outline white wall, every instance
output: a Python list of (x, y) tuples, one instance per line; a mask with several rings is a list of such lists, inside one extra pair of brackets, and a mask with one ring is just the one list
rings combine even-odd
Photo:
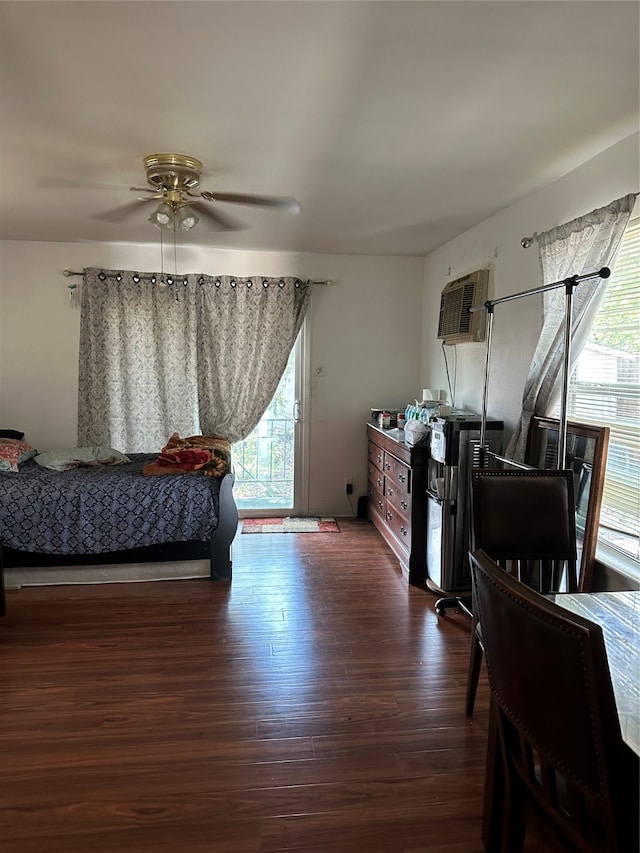
[[(563, 177), (505, 209), (430, 254), (425, 260), (422, 340), (421, 383), (424, 387), (447, 388), (446, 368), (440, 341), (436, 339), (440, 293), (446, 282), (486, 265), (491, 269), (489, 298), (495, 298), (538, 287), (541, 283), (537, 243), (525, 250), (520, 245), (521, 237), (548, 230), (639, 189), (639, 135), (635, 134), (612, 147)], [(524, 385), (540, 328), (541, 296), (535, 295), (499, 305), (495, 308), (488, 404), (488, 416), (504, 420), (508, 439), (518, 421)], [(446, 348), (453, 386), (455, 377), (455, 405), (481, 413), (485, 363), (485, 344), (478, 343)]]
[[(183, 247), (178, 253), (178, 271), (245, 276), (257, 274), (333, 280), (334, 286), (314, 288), (310, 315), (311, 365), (324, 364), (326, 377), (312, 380), (310, 406), (310, 513), (346, 515), (352, 512), (343, 486), (346, 476), (354, 479), (353, 509), (359, 496), (366, 493), (366, 419), (371, 406), (405, 405), (419, 393), (423, 259), (360, 256), (304, 255)], [(25, 243), (6, 240), (0, 244), (0, 427), (23, 429), (30, 443), (42, 450), (76, 445), (79, 311), (69, 308), (68, 285), (75, 280), (62, 277), (63, 269), (81, 270), (85, 266), (151, 271), (159, 269), (159, 245)]]

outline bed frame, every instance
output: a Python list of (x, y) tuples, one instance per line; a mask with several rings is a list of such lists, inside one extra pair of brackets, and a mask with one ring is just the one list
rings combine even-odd
[[(169, 542), (156, 545), (96, 554), (56, 555), (22, 551), (0, 545), (0, 584), (2, 584), (2, 568), (71, 566), (80, 565), (97, 565), (131, 563), (168, 562), (183, 560), (210, 559), (210, 580), (215, 581), (231, 581), (232, 575), (231, 544), (238, 528), (238, 512), (233, 493), (234, 473), (230, 472), (224, 476), (220, 484), (219, 503), (219, 522), (210, 539), (205, 541)], [(0, 616), (4, 611), (0, 585)]]

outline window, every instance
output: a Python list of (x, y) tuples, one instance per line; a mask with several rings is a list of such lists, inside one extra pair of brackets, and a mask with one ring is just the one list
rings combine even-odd
[(567, 405), (569, 418), (575, 421), (610, 426), (610, 439), (600, 521), (599, 542), (610, 546), (636, 561), (640, 561), (640, 218), (630, 222), (624, 235), (603, 302), (593, 327), (590, 338), (579, 358), (570, 381)]

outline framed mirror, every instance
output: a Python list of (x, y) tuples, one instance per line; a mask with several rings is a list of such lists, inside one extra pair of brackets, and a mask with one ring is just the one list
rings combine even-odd
[[(568, 422), (566, 438), (566, 466), (575, 472), (576, 530), (578, 543), (579, 591), (592, 591), (594, 565), (610, 430), (604, 427)], [(526, 463), (536, 468), (553, 469), (557, 467), (560, 420), (533, 416), (527, 440)]]

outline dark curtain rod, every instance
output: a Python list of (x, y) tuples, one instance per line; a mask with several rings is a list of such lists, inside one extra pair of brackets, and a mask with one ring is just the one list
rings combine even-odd
[[(66, 277), (79, 276), (83, 276), (83, 271), (76, 271), (65, 269), (62, 274)], [(307, 280), (312, 284), (329, 286), (333, 284), (333, 280)], [(178, 280), (185, 277), (183, 276), (178, 276), (165, 273), (164, 275), (170, 284), (174, 279)], [(156, 273), (147, 275), (137, 276), (141, 279), (155, 280), (157, 277)], [(108, 276), (104, 273), (105, 277), (117, 277), (118, 273), (113, 273)], [(247, 276), (246, 278), (251, 278), (251, 276)]]
[[(485, 440), (487, 417), (487, 405), (494, 316), (494, 305), (501, 303), (565, 286), (564, 341), (561, 406), (557, 461), (559, 470), (566, 465), (567, 405), (572, 330), (572, 304), (574, 288), (581, 282), (597, 278), (606, 279), (610, 277), (612, 271), (606, 266), (599, 270), (582, 275), (575, 275), (553, 283), (494, 300), (488, 300), (480, 306), (470, 309), (470, 311), (487, 310), (486, 351), (481, 424), (480, 433), (480, 467), (484, 467)], [(503, 458), (502, 461), (512, 463), (509, 459)]]
[(522, 297), (544, 292), (564, 286), (572, 287), (584, 281), (596, 278), (606, 279), (610, 277), (611, 273), (609, 267), (604, 267), (597, 271), (582, 275), (576, 275), (553, 283), (492, 300), (487, 300), (481, 305), (469, 308), (469, 312), (474, 312), (482, 310), (490, 310), (496, 305), (505, 302), (514, 300)]

